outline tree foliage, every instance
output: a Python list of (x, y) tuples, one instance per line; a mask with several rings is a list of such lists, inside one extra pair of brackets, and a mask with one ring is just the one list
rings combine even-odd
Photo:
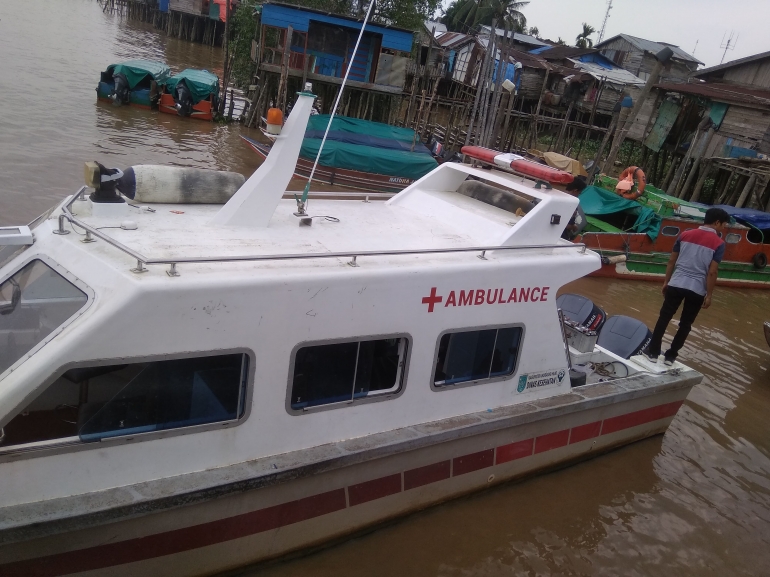
[(449, 5), (444, 14), (442, 21), (450, 30), (467, 33), (477, 26), (482, 25), (491, 25), (494, 21), (501, 29), (506, 24), (516, 32), (524, 32), (526, 28), (526, 18), (520, 10), (530, 3), (526, 1), (506, 0), (455, 0)]
[(588, 24), (584, 22), (582, 25), (583, 29), (581, 33), (576, 37), (576, 43), (575, 45), (579, 48), (593, 48), (593, 41), (589, 37), (597, 31), (594, 28)]

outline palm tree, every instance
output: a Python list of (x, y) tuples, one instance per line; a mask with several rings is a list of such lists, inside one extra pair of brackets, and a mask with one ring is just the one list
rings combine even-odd
[(526, 19), (520, 10), (527, 5), (530, 1), (502, 0), (457, 0), (447, 9), (447, 13), (454, 12), (453, 25), (465, 33), (477, 25), (494, 25), (498, 27), (508, 24), (510, 29), (522, 31), (526, 25)]
[(593, 27), (584, 22), (583, 24), (582, 22), (583, 30), (576, 38), (576, 46), (579, 48), (593, 48), (593, 41), (588, 37), (597, 31)]

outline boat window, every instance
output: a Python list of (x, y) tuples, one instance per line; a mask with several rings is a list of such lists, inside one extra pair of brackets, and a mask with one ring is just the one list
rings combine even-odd
[(0, 374), (42, 342), (87, 303), (88, 296), (73, 284), (40, 260), (32, 260), (9, 278), (0, 284)]
[(666, 226), (661, 229), (661, 234), (665, 236), (678, 236), (680, 232), (680, 228), (673, 226)]
[(725, 238), (725, 242), (728, 244), (735, 244), (741, 241), (741, 235), (736, 233), (728, 233)]
[(311, 407), (336, 403), (348, 403), (374, 396), (398, 392), (402, 386), (408, 342), (406, 337), (367, 340), (305, 346), (298, 349), (295, 356), (290, 404), (292, 410), (303, 410)]
[(509, 327), (505, 328), (446, 333), (440, 339), (434, 375), (434, 386), (441, 387), (474, 381), (479, 381), (511, 375), (515, 370), (523, 331), (522, 327)]
[(91, 367), (73, 368), (64, 373), (5, 427), (5, 438), (2, 447), (69, 438), (89, 442), (107, 438), (235, 420), (243, 416), (248, 369), (248, 356), (244, 354), (222, 355)]

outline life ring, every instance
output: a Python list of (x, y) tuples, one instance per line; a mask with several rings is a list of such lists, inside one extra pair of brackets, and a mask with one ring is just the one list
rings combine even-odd
[(763, 252), (759, 252), (754, 255), (753, 260), (753, 264), (756, 269), (764, 269), (767, 264), (767, 256)]

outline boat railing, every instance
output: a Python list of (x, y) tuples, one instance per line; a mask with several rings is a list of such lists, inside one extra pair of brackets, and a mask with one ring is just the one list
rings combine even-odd
[(168, 265), (167, 274), (172, 277), (179, 276), (177, 264), (234, 262), (249, 261), (255, 262), (261, 261), (301, 260), (327, 258), (350, 258), (347, 264), (352, 267), (358, 267), (357, 257), (456, 253), (469, 252), (478, 252), (477, 258), (487, 260), (486, 253), (501, 250), (574, 249), (578, 249), (581, 254), (586, 253), (586, 245), (582, 243), (548, 244), (537, 245), (456, 247), (394, 250), (354, 251), (316, 253), (216, 256), (151, 258), (134, 250), (99, 230), (78, 219), (70, 210), (73, 203), (82, 197), (88, 187), (82, 186), (62, 208), (62, 213), (58, 218), (58, 227), (53, 234), (66, 235), (71, 231), (65, 229), (65, 220), (86, 231), (84, 242), (94, 242), (96, 237), (136, 259), (137, 265), (130, 271), (136, 273), (148, 272), (147, 265)]

